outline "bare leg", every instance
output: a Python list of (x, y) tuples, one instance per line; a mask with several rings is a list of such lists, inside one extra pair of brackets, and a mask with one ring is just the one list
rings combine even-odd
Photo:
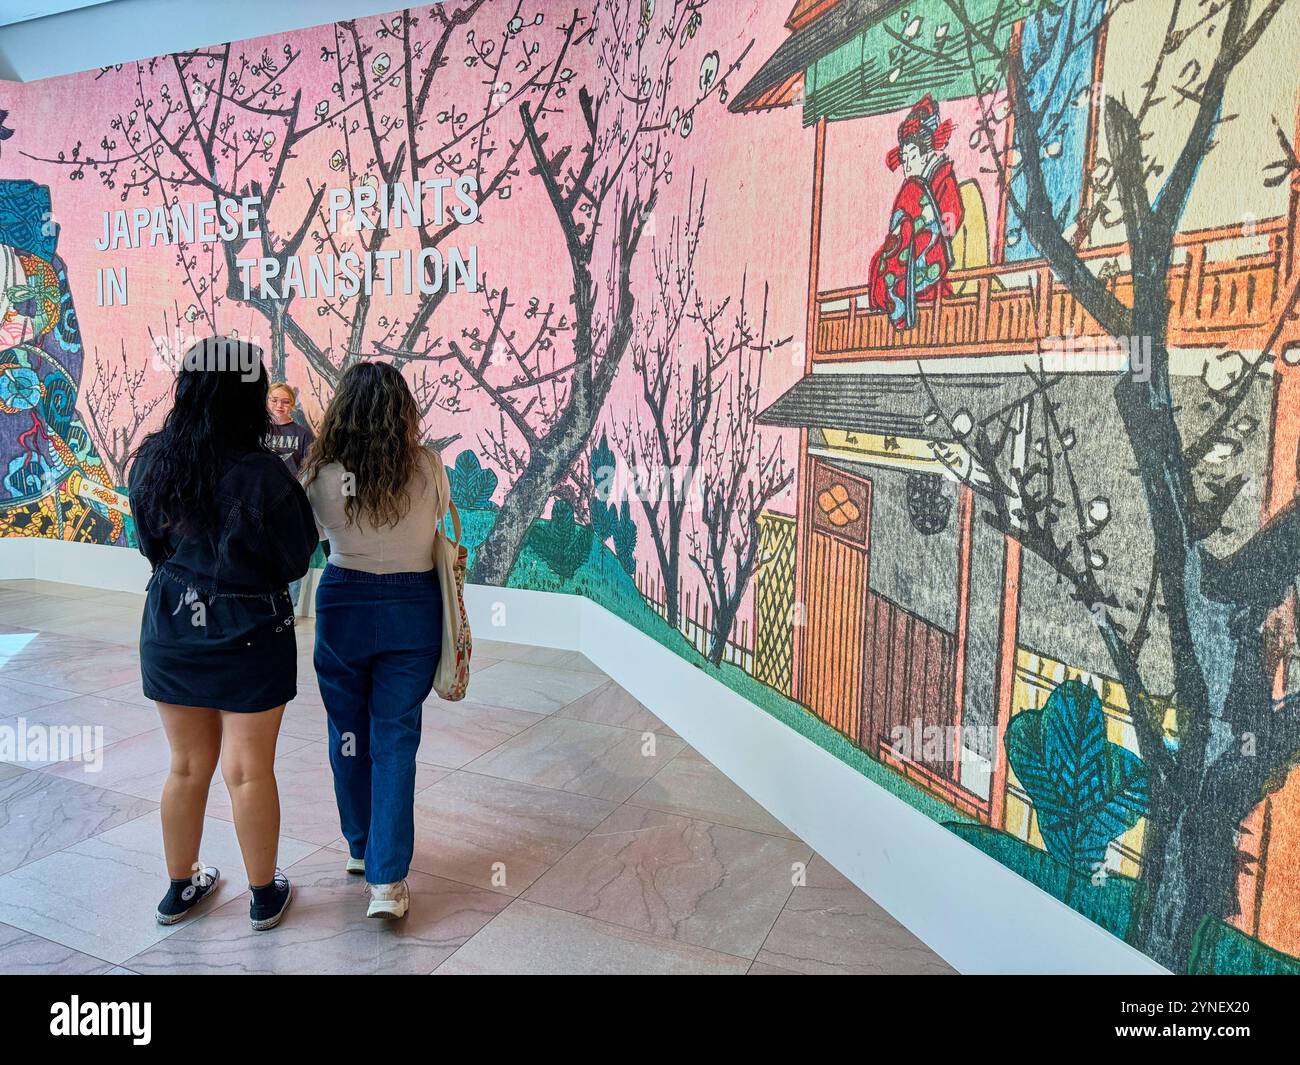
[(223, 774), (232, 802), (235, 825), (250, 885), (259, 886), (269, 883), (275, 875), (280, 819), (278, 790), (274, 774), (274, 761), (277, 739), (284, 705), (256, 713), (223, 713), (223, 740), (221, 759)]
[(171, 750), (170, 771), (162, 792), (161, 814), (167, 870), (171, 879), (191, 878), (197, 866), (208, 793), (222, 746), (222, 715), (220, 710), (158, 703), (159, 711)]

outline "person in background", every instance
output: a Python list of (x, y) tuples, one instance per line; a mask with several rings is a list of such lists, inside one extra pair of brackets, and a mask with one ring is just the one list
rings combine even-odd
[(296, 694), (296, 639), (287, 583), (303, 576), (318, 541), (305, 492), (285, 464), (268, 449), (267, 379), (258, 347), (215, 336), (198, 342), (187, 354), (175, 383), (173, 406), (160, 429), (146, 437), (136, 453), (129, 477), (129, 496), (140, 550), (152, 565), (141, 625), (140, 654), (143, 693), (157, 704), (171, 751), (170, 769), (160, 804), (169, 889), (155, 911), (159, 924), (174, 925), (215, 892), (220, 871), (199, 861), (199, 850), (210, 783), (220, 758), (251, 892), (250, 917), (254, 931), (278, 925), (293, 898), (291, 884), (276, 866), (281, 811), (273, 763), (283, 709)]
[(281, 457), (296, 478), (302, 470), (309, 447), (316, 437), (310, 427), (298, 423), (293, 416), (297, 407), (298, 393), (293, 387), (283, 382), (277, 382), (269, 387), (267, 403), (272, 424), (267, 443), (271, 451)]
[(409, 908), (408, 872), (414, 845), (413, 801), (423, 702), (431, 691), (442, 645), (442, 600), (433, 558), (435, 531), (451, 500), (448, 479), (440, 456), (420, 443), (420, 419), (415, 401), (400, 372), (387, 364), (362, 362), (346, 371), (323, 418), (321, 433), (309, 453), (303, 481), (317, 520), (332, 549), (317, 593), (315, 665), (328, 718), (329, 751), (342, 830), (349, 844), (348, 873), (365, 873), (370, 893), (368, 917), (401, 918)]
[[(297, 408), (298, 396), (296, 389), (284, 382), (276, 382), (269, 387), (267, 403), (272, 425), (267, 444), (271, 451), (280, 456), (294, 476), (298, 476), (304, 464), (308, 449), (316, 437), (311, 428), (295, 421), (293, 414)], [(291, 601), (296, 609), (301, 594), (302, 580), (298, 579), (290, 583), (289, 590)]]

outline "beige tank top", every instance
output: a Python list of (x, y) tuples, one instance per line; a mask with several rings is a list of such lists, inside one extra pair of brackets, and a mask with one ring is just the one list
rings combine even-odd
[(358, 523), (349, 522), (345, 508), (345, 470), (338, 462), (325, 465), (306, 489), (321, 535), (330, 541), (329, 563), (340, 567), (372, 573), (425, 572), (433, 568), (432, 551), (436, 526), (449, 507), (450, 489), (445, 469), (439, 455), (428, 448), (422, 450), (420, 468), (408, 488), (410, 507), (396, 526), (376, 525), (365, 516), (360, 516)]

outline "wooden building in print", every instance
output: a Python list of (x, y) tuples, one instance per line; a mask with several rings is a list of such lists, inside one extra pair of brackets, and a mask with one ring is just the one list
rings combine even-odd
[[(1038, 426), (1049, 410), (1077, 434), (1076, 467), (1087, 471), (1090, 494), (1116, 516), (1098, 546), (1115, 586), (1140, 602), (1151, 576), (1150, 534), (1112, 394), (1116, 371), (1140, 356), (1140, 340), (1115, 363), (1116, 347), (1026, 238), (1002, 178), (1013, 166), (990, 166), (977, 141), (990, 134), (1004, 165), (1013, 162), (1011, 109), (988, 106), (1002, 69), (961, 62), (964, 30), (944, 0), (798, 0), (788, 18), (789, 36), (728, 105), (738, 115), (798, 107), (810, 132), (805, 172), (812, 184), (804, 377), (763, 412), (762, 422), (800, 432), (789, 693), (872, 757), (892, 765), (961, 813), (1043, 847), (1032, 802), (1009, 768), (1002, 741), (1014, 714), (1041, 707), (1064, 679), (1081, 677), (1099, 693), (1111, 742), (1139, 750), (1123, 691), (1088, 612), (1044, 563), (984, 521), (962, 438), (974, 425), (1000, 435), (1022, 471), (1032, 465)], [(1300, 73), (1277, 51), (1300, 33), (1300, 10), (1280, 14), (1272, 43), (1247, 61), (1270, 77), (1241, 70), (1225, 110), (1254, 114), (1255, 126), (1229, 125), (1197, 177), (1168, 275), (1174, 402), (1191, 428), (1209, 419), (1204, 396), (1267, 350), (1275, 355), (1240, 408), (1240, 441), (1213, 472), (1243, 482), (1212, 547), (1227, 554), (1296, 492), (1300, 407), (1300, 322), (1293, 311), (1300, 286), (1300, 180), (1266, 184), (1268, 113), (1289, 131), (1297, 125)], [(1066, 59), (1086, 91), (1067, 101), (1044, 167), (1058, 218), (1094, 220), (1075, 240), (1082, 258), (1121, 301), (1132, 301), (1123, 225), (1104, 201), (1103, 92), (1120, 93), (1149, 77), (1165, 20), (1123, 9), (1106, 25), (1099, 1), (1075, 0), (1062, 8), (1091, 39)], [(954, 128), (949, 150), (964, 204), (945, 293), (917, 305), (913, 325), (902, 327), (873, 305), (868, 263), (890, 225), (889, 205), (900, 178), (883, 164), (907, 110), (927, 93)], [(1300, 955), (1300, 928), (1290, 919), (1300, 908), (1300, 773), (1300, 768), (1242, 825), (1239, 929), (1281, 951)], [(1111, 843), (1106, 867), (1133, 877), (1142, 869), (1142, 821)], [(998, 0), (964, 0), (975, 21), (998, 18)], [(979, 23), (1021, 43), (1027, 22)], [(1161, 622), (1157, 607), (1143, 621), (1157, 644)], [(1023, 0), (1017, 18), (1028, 20), (1042, 4)]]

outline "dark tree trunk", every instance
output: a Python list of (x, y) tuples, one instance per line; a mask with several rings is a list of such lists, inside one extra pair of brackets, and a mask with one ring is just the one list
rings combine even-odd
[(1187, 972), (1203, 923), (1227, 919), (1238, 913), (1237, 884), (1239, 871), (1237, 834), (1241, 822), (1277, 783), (1269, 729), (1275, 714), (1265, 666), (1259, 610), (1232, 610), (1205, 595), (1194, 579), (1182, 591), (1198, 668), (1209, 696), (1206, 705), (1180, 707), (1180, 732), (1170, 773), (1152, 773), (1143, 855), (1142, 892), (1135, 937), (1136, 945), (1175, 972)]
[(665, 610), (668, 623), (674, 628), (679, 627), (680, 617), (679, 588), (679, 574), (680, 568), (678, 551), (674, 548), (670, 551), (666, 560), (662, 561), (661, 570), (665, 586)]
[(271, 380), (276, 382), (285, 380), (286, 366), (285, 326), (284, 321), (286, 304), (280, 301), (276, 301), (271, 304), (270, 326), (271, 330), (271, 361), (270, 374)]
[(533, 449), (528, 466), (511, 487), (498, 511), (490, 533), (478, 549), (469, 578), (475, 583), (505, 586), (530, 528), (540, 516), (554, 489), (579, 455), (591, 434), (596, 415), (586, 397), (586, 389), (580, 388), (561, 420), (540, 446)]
[(1235, 913), (1236, 867), (1235, 816), (1202, 800), (1196, 805), (1187, 805), (1187, 793), (1195, 787), (1194, 782), (1153, 786), (1143, 847), (1142, 895), (1134, 941), (1139, 948), (1175, 973), (1187, 973), (1197, 937), (1207, 917), (1219, 920)]
[(752, 563), (744, 562), (738, 568), (731, 592), (726, 591), (725, 576), (722, 572), (718, 572), (718, 605), (713, 621), (713, 626), (708, 657), (711, 663), (716, 666), (721, 665), (725, 655), (727, 643), (734, 627), (752, 571)]
[(559, 464), (548, 455), (536, 458), (514, 484), (497, 513), (491, 533), (479, 548), (469, 578), (475, 583), (504, 586), (532, 523), (541, 515), (559, 474)]
[(708, 659), (714, 666), (720, 666), (724, 658), (727, 644), (738, 610), (738, 603), (734, 604), (729, 602), (723, 604), (715, 615), (713, 629), (710, 640)]
[(638, 485), (637, 489), (647, 494), (642, 500), (642, 509), (647, 521), (664, 585), (666, 619), (670, 626), (678, 628), (680, 620), (680, 602), (679, 598), (681, 519), (681, 514), (674, 501), (668, 501), (668, 517), (666, 530), (660, 529), (659, 514), (648, 498), (649, 493), (661, 490), (659, 485)]
[[(631, 268), (647, 218), (652, 215), (657, 193), (652, 189), (647, 199), (630, 206), (626, 191), (622, 197), (616, 244), (615, 305), (599, 362), (597, 358), (594, 329), (596, 288), (591, 275), (591, 257), (595, 239), (594, 220), (577, 222), (575, 205), (591, 197), (589, 167), (569, 194), (562, 191), (556, 177), (568, 148), (548, 158), (526, 102), (520, 104), (520, 114), (539, 175), (564, 233), (573, 280), (574, 359), (570, 393), (565, 410), (543, 436), (520, 425), (530, 447), (530, 463), (508, 492), (488, 537), (479, 547), (470, 576), (474, 582), (505, 585), (532, 523), (539, 517), (551, 494), (586, 445), (631, 338), (635, 306), (631, 282)], [(591, 138), (585, 149), (589, 163), (594, 162), (597, 145), (597, 106), (584, 86), (578, 93)], [(479, 371), (462, 354), (461, 363), (484, 384)], [(499, 407), (509, 407), (511, 401), (497, 392), (492, 394)], [(522, 421), (526, 416), (515, 409), (511, 420)], [(601, 181), (614, 179), (607, 173)]]

